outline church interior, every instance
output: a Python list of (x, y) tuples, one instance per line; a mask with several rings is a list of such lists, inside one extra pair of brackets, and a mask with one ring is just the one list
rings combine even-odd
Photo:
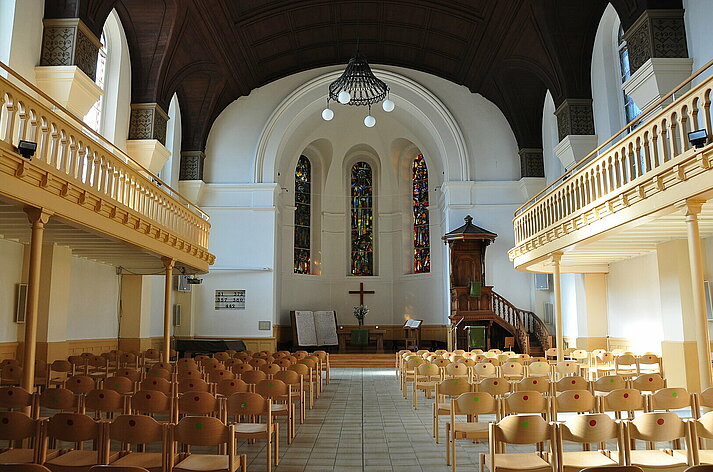
[(0, 472), (366, 471), (595, 472), (602, 467), (629, 472), (713, 471), (713, 393), (711, 332), (713, 305), (713, 0), (0, 0), (0, 376)]

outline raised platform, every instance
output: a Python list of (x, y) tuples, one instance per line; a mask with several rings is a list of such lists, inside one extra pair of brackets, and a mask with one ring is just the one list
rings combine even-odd
[(372, 368), (377, 367), (394, 368), (394, 354), (334, 354), (330, 354), (330, 366), (333, 367), (356, 368)]

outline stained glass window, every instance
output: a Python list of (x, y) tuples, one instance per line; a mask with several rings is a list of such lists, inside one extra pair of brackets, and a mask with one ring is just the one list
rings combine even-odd
[[(97, 58), (96, 75), (95, 83), (104, 91), (105, 85), (107, 54), (107, 45), (106, 36), (103, 32), (100, 38), (101, 47), (100, 46)], [(100, 132), (103, 103), (103, 94), (84, 117), (84, 122), (93, 129), (98, 132)]]
[(311, 164), (308, 158), (304, 156), (300, 156), (295, 171), (295, 204), (296, 208), (295, 215), (294, 246), (294, 273), (309, 274), (311, 270), (311, 258), (310, 254), (311, 244), (310, 234), (311, 212)]
[(429, 217), (428, 176), (428, 172), (425, 160), (422, 155), (418, 155), (414, 160), (412, 164), (413, 214), (414, 212), (414, 273), (430, 273), (430, 246)]
[(351, 275), (374, 276), (373, 261), (374, 238), (373, 231), (373, 174), (370, 165), (364, 162), (358, 162), (352, 167), (351, 174)]

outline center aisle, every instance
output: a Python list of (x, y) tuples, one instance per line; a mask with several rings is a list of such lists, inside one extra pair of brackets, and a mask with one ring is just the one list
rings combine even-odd
[[(281, 424), (280, 462), (276, 472), (317, 472), (326, 471), (443, 472), (452, 470), (445, 463), (445, 416), (441, 422), (441, 444), (436, 444), (432, 437), (432, 400), (426, 400), (421, 392), (418, 411), (412, 408), (410, 398), (404, 401), (393, 368), (332, 368), (330, 385), (325, 385), (324, 391), (312, 410), (308, 410), (306, 424), (298, 425), (295, 440), (288, 447)], [(487, 451), (487, 444), (461, 441), (458, 447), (458, 467), (462, 470), (477, 470), (478, 453)], [(254, 471), (264, 471), (264, 444), (249, 445), (241, 440), (237, 452), (248, 454), (248, 469)]]

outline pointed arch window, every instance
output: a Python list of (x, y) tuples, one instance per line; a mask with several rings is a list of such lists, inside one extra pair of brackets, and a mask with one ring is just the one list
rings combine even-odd
[(413, 160), (412, 167), (413, 213), (414, 217), (414, 273), (430, 273), (430, 244), (429, 221), (428, 172), (426, 162), (423, 155), (419, 155)]
[[(621, 80), (622, 83), (626, 82), (631, 76), (628, 46), (624, 38), (624, 31), (620, 24), (618, 29), (617, 38), (617, 44), (619, 60)], [(626, 123), (630, 122), (640, 115), (642, 112), (630, 96), (623, 92), (624, 100), (624, 111)]]
[(310, 161), (306, 156), (302, 155), (298, 161), (295, 172), (295, 205), (296, 207), (294, 225), (294, 273), (307, 274), (311, 274), (311, 165)]
[(351, 275), (369, 276), (374, 275), (374, 249), (373, 220), (373, 174), (371, 166), (365, 162), (357, 162), (351, 169)]
[[(105, 90), (105, 84), (107, 65), (107, 53), (108, 51), (106, 33), (102, 32), (100, 39), (100, 47), (98, 52), (96, 70), (96, 76), (95, 83), (103, 90)], [(89, 127), (98, 132), (100, 131), (102, 123), (102, 111), (104, 103), (103, 94), (102, 94), (85, 116), (83, 120)]]

